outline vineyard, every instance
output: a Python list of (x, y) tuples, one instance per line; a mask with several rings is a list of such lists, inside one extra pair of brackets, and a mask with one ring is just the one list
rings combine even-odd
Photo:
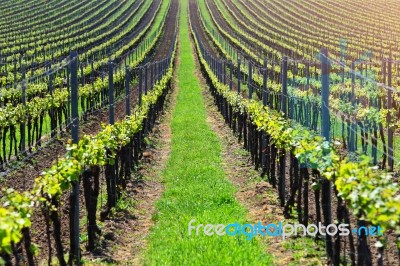
[(122, 0), (22, 1), (0, 1), (0, 265), (358, 265), (400, 265), (400, 57), (399, 39), (400, 34), (399, 1), (326, 0)]

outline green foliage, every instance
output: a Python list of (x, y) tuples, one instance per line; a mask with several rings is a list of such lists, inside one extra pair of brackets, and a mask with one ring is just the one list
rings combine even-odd
[[(33, 119), (39, 117), (52, 109), (64, 106), (68, 103), (69, 95), (67, 89), (63, 87), (63, 83), (62, 79), (56, 79), (53, 85), (60, 88), (55, 89), (51, 95), (48, 92), (48, 82), (32, 83), (27, 84), (27, 97), (35, 96), (26, 103), (26, 105), (20, 104), (15, 106), (10, 103), (5, 106), (0, 108), (0, 127), (2, 128), (19, 125), (27, 122), (28, 118)], [(120, 56), (128, 50), (133, 45), (138, 44), (136, 49), (143, 52), (137, 54), (127, 65), (131, 68), (138, 66), (144, 60), (148, 53), (153, 49), (162, 33), (162, 29), (165, 24), (166, 17), (159, 15), (154, 13), (150, 23), (124, 47), (115, 52), (114, 56)], [(108, 77), (103, 78), (97, 77), (93, 84), (87, 84), (79, 87), (78, 95), (79, 99), (85, 99), (93, 97), (108, 87)], [(21, 97), (21, 83), (16, 88), (6, 89), (1, 89), (1, 95), (0, 100), (19, 100)], [(94, 71), (100, 70), (102, 65), (106, 64), (109, 59), (108, 57), (95, 62), (92, 69), (91, 65), (84, 66), (84, 74), (88, 75)], [(125, 68), (120, 72), (114, 73), (113, 79), (115, 83), (123, 82), (125, 77)], [(160, 3), (157, 10), (165, 12), (171, 2), (167, 1)], [(95, 51), (88, 51), (85, 55), (87, 58), (79, 57), (80, 60), (84, 61)], [(139, 42), (144, 36), (148, 36), (145, 41)], [(146, 34), (151, 28), (152, 34)], [(144, 9), (140, 12), (144, 13)], [(148, 7), (151, 4), (147, 3)]]
[(22, 236), (21, 232), (23, 228), (31, 226), (31, 211), (34, 206), (34, 198), (29, 192), (19, 193), (12, 189), (8, 189), (3, 191), (5, 195), (1, 202), (0, 209), (0, 252), (4, 252), (11, 253), (11, 247), (12, 243), (18, 243)]
[[(365, 126), (381, 124), (386, 127), (388, 110), (384, 107), (378, 108), (370, 104), (370, 102), (380, 96), (386, 97), (386, 90), (380, 88), (373, 82), (366, 81), (363, 85), (357, 83), (352, 85), (351, 78), (345, 77), (344, 85), (342, 82), (342, 69), (333, 63), (330, 75), (331, 86), (330, 103), (330, 108), (341, 115), (345, 119), (363, 122)], [(255, 53), (248, 46), (243, 46), (238, 37), (224, 30), (215, 18), (207, 2), (199, 1), (200, 17), (204, 30), (208, 35), (214, 44), (227, 60), (232, 60), (234, 66), (237, 68), (237, 56), (236, 47), (241, 47), (241, 52), (243, 52), (260, 65), (264, 65), (264, 59)], [(269, 51), (277, 56), (278, 61), (282, 59), (282, 54), (270, 45), (265, 44), (243, 32), (243, 28), (265, 39), (270, 43), (278, 43), (280, 47), (288, 45), (279, 40), (280, 36), (273, 37), (274, 32), (270, 32), (271, 35), (266, 35), (251, 28), (248, 23), (244, 22), (236, 16), (234, 12), (228, 6), (220, 7), (216, 1), (217, 9), (239, 35), (244, 35), (250, 42), (255, 43), (265, 51)], [(289, 95), (305, 101), (321, 105), (321, 99), (320, 95), (321, 83), (320, 79), (308, 78), (309, 86), (307, 90), (299, 89), (294, 86), (288, 86)], [(300, 75), (296, 75), (290, 68), (288, 71), (288, 81), (295, 80), (296, 84), (305, 87), (307, 83), (307, 78)], [(275, 92), (280, 92), (282, 85), (268, 78), (267, 85), (268, 89)], [(356, 98), (359, 103), (354, 105), (347, 99), (341, 99), (341, 95), (350, 94), (354, 88)], [(281, 69), (279, 65), (272, 66), (269, 62), (267, 65), (268, 73), (275, 72), (275, 75), (280, 75)], [(261, 87), (263, 83), (261, 74), (255, 72), (253, 75), (253, 82)], [(373, 70), (368, 70), (368, 77), (373, 80), (376, 79), (375, 73), (379, 73), (380, 69), (373, 67)], [(252, 15), (244, 14), (247, 20), (254, 24), (258, 24)], [(245, 76), (248, 72), (248, 66), (242, 64), (241, 71)], [(393, 119), (390, 126), (395, 127), (400, 127), (400, 123)], [(297, 65), (297, 71), (304, 69), (306, 65), (301, 62)], [(393, 117), (397, 117), (398, 110), (393, 109), (389, 111)], [(337, 46), (329, 45), (329, 51), (338, 50)], [(395, 102), (399, 102), (400, 98), (395, 93), (394, 98)], [(316, 73), (320, 76), (320, 69), (315, 69)], [(361, 75), (360, 71), (354, 70), (357, 74)], [(240, 7), (238, 12), (243, 12)], [(309, 55), (303, 54), (303, 56), (311, 56)], [(302, 45), (300, 42), (296, 45)], [(231, 2), (235, 5), (235, 1)]]
[(395, 229), (397, 234), (400, 234), (400, 189), (397, 183), (393, 181), (393, 177), (386, 174), (375, 174), (373, 167), (368, 166), (371, 164), (370, 158), (364, 156), (359, 163), (349, 162), (343, 162), (338, 165), (338, 173), (335, 182), (336, 187), (340, 193), (339, 195), (350, 203), (350, 207), (354, 210), (357, 216), (383, 228), (384, 230), (391, 229)]
[[(69, 189), (73, 181), (77, 181), (83, 168), (87, 166), (112, 164), (119, 149), (128, 144), (135, 134), (141, 130), (143, 121), (149, 112), (151, 106), (155, 104), (158, 99), (167, 87), (172, 77), (173, 67), (172, 64), (166, 74), (147, 94), (143, 96), (141, 107), (137, 106), (134, 110), (133, 115), (113, 125), (108, 125), (103, 128), (101, 132), (94, 136), (86, 135), (82, 137), (78, 144), (67, 144), (67, 155), (63, 158), (59, 160), (49, 169), (43, 172), (35, 181), (32, 191), (26, 192), (22, 194), (11, 190), (7, 191), (6, 196), (0, 199), (0, 241), (0, 252), (11, 252), (11, 243), (17, 243), (22, 239), (21, 231), (23, 228), (32, 226), (30, 218), (34, 209), (33, 207), (39, 204), (46, 205), (51, 208), (51, 199), (55, 198), (58, 199), (63, 193)], [(173, 57), (176, 55), (174, 50)]]
[[(200, 53), (198, 41), (195, 39), (197, 49), (200, 55), (200, 60), (218, 93), (223, 96), (236, 111), (245, 112), (250, 116), (253, 124), (257, 126), (257, 130), (264, 130), (271, 138), (272, 143), (279, 149), (293, 150), (300, 163), (319, 170), (322, 176), (334, 182), (341, 197), (347, 201), (358, 217), (379, 226), (385, 230), (393, 229), (400, 234), (400, 197), (398, 185), (390, 175), (380, 173), (370, 166), (371, 162), (370, 158), (364, 156), (360, 162), (348, 162), (347, 159), (342, 160), (334, 145), (326, 141), (316, 134), (301, 126), (293, 126), (291, 122), (285, 119), (282, 114), (263, 105), (259, 102), (247, 99), (230, 90), (228, 86), (220, 83)], [(375, 117), (380, 116), (372, 112), (368, 115)], [(317, 189), (317, 183), (313, 186)]]

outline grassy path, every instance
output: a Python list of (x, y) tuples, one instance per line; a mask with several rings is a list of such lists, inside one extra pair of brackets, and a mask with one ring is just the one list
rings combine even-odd
[(202, 228), (197, 237), (194, 229), (188, 236), (188, 222), (195, 218), (193, 225), (204, 224), (227, 224), (237, 222), (246, 224), (246, 210), (235, 200), (235, 188), (227, 179), (221, 165), (221, 146), (218, 138), (206, 122), (207, 117), (199, 83), (195, 76), (195, 63), (189, 37), (187, 6), (188, 1), (184, 0), (181, 7), (180, 30), (180, 62), (177, 73), (179, 90), (176, 106), (173, 113), (171, 125), (172, 131), (172, 144), (170, 157), (163, 173), (163, 179), (165, 183), (165, 192), (161, 199), (156, 206), (157, 212), (154, 218), (156, 223), (150, 236), (148, 250), (145, 256), (144, 265), (266, 265), (271, 264), (271, 257), (263, 253), (262, 249), (256, 239), (247, 241), (245, 236), (206, 236)]

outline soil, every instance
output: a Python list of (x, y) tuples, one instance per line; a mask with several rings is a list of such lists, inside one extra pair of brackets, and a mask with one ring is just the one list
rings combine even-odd
[[(225, 172), (230, 181), (237, 187), (236, 199), (248, 210), (248, 220), (257, 222), (259, 221), (265, 224), (280, 221), (284, 221), (283, 211), (279, 204), (277, 191), (267, 182), (260, 178), (260, 173), (256, 171), (252, 163), (250, 155), (244, 148), (243, 143), (238, 143), (237, 138), (225, 123), (224, 119), (215, 105), (213, 99), (208, 90), (208, 86), (205, 79), (200, 70), (200, 64), (196, 53), (195, 57), (197, 69), (196, 77), (200, 82), (203, 89), (203, 99), (204, 97), (207, 113), (207, 121), (212, 129), (218, 136), (222, 145), (222, 152), (221, 156), (223, 159), (222, 163)], [(265, 237), (262, 241), (265, 252), (273, 256), (275, 265), (287, 265), (295, 260), (292, 251), (284, 248), (282, 240), (276, 237)], [(321, 264), (318, 259), (312, 259), (313, 262)]]
[(92, 264), (96, 265), (103, 262), (113, 263), (121, 265), (141, 265), (142, 252), (146, 246), (147, 240), (153, 221), (152, 216), (155, 211), (154, 203), (159, 199), (163, 191), (162, 181), (160, 178), (166, 162), (169, 156), (170, 148), (171, 130), (169, 126), (170, 122), (171, 114), (168, 110), (174, 107), (175, 91), (167, 105), (167, 110), (158, 123), (149, 137), (150, 146), (143, 154), (142, 164), (137, 174), (139, 178), (128, 182), (124, 197), (124, 201), (134, 200), (133, 206), (126, 210), (118, 211), (109, 219), (104, 222), (101, 242), (100, 247), (92, 253), (84, 253), (85, 260)]
[(190, 1), (189, 6), (190, 14), (190, 18), (192, 25), (192, 26), (197, 32), (201, 41), (205, 46), (206, 49), (215, 57), (219, 57), (219, 55), (216, 48), (212, 45), (212, 41), (208, 38), (208, 36), (204, 30), (203, 32), (202, 24), (199, 16), (198, 9), (198, 4), (194, 1)]
[[(163, 115), (160, 119), (149, 137), (150, 146), (143, 154), (142, 164), (138, 173), (139, 178), (128, 183), (125, 198), (127, 199), (133, 199), (135, 203), (133, 208), (115, 214), (112, 219), (106, 220), (103, 226), (104, 228), (103, 237), (101, 241), (101, 247), (92, 254), (84, 253), (86, 260), (89, 260), (89, 264), (98, 265), (104, 262), (113, 263), (120, 265), (142, 265), (143, 253), (147, 244), (147, 240), (153, 221), (152, 217), (155, 212), (155, 203), (160, 197), (163, 191), (161, 176), (170, 153), (171, 139), (171, 132), (170, 123), (177, 95), (177, 77), (174, 75), (172, 94), (168, 97), (165, 110)], [(167, 25), (173, 25), (178, 13), (178, 0), (173, 0), (170, 13), (167, 19)], [(170, 28), (163, 37), (160, 43), (160, 47), (167, 47), (164, 52), (168, 52), (168, 46), (163, 44), (169, 40), (172, 42), (173, 28)], [(159, 55), (154, 56), (157, 60), (164, 57)], [(179, 64), (178, 57), (175, 62), (176, 68)]]
[[(216, 108), (212, 98), (207, 90), (203, 88), (203, 96), (205, 99), (206, 108), (208, 116), (207, 120), (214, 132), (216, 132), (222, 144), (222, 148), (223, 168), (230, 181), (238, 188), (236, 195), (236, 199), (249, 211), (248, 218), (252, 221), (260, 221), (265, 224), (272, 221), (267, 219), (273, 214), (277, 220), (283, 220), (283, 213), (277, 202), (272, 203), (264, 192), (273, 190), (271, 185), (264, 181), (257, 182), (255, 178), (260, 175), (255, 171), (250, 158), (243, 148), (242, 144), (238, 143), (237, 139), (225, 124), (223, 119)], [(269, 243), (269, 248), (265, 251), (274, 255), (276, 261), (281, 261), (283, 266), (292, 256), (286, 253), (278, 241), (275, 243)], [(205, 82), (199, 73), (197, 77), (202, 79), (202, 87), (207, 88)], [(271, 238), (271, 240), (278, 240), (278, 238)]]

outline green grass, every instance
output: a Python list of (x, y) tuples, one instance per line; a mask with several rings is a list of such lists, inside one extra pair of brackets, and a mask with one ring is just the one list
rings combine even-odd
[(326, 255), (322, 239), (317, 242), (311, 237), (300, 237), (296, 238), (292, 237), (287, 239), (283, 241), (283, 246), (285, 250), (288, 250), (292, 253), (293, 259), (288, 265), (294, 266), (303, 264), (306, 265), (323, 265), (323, 261), (326, 257)]
[(217, 137), (206, 122), (206, 114), (200, 86), (194, 74), (195, 66), (190, 43), (187, 22), (187, 1), (182, 1), (182, 11), (180, 25), (181, 50), (180, 55), (181, 64), (178, 70), (179, 85), (179, 92), (171, 124), (172, 130), (172, 144), (170, 157), (163, 174), (165, 185), (165, 191), (163, 196), (156, 206), (158, 211), (153, 217), (156, 223), (150, 236), (149, 246), (144, 259), (144, 265), (264, 265), (272, 264), (271, 257), (263, 252), (261, 246), (256, 239), (247, 242), (244, 236), (237, 237), (223, 236), (206, 236), (202, 234), (196, 236), (194, 232), (189, 237), (188, 232), (188, 224), (190, 220), (195, 219), (194, 225), (201, 224), (227, 224), (235, 222), (246, 223), (246, 211), (235, 199), (235, 188), (227, 179), (221, 166), (221, 146)]

